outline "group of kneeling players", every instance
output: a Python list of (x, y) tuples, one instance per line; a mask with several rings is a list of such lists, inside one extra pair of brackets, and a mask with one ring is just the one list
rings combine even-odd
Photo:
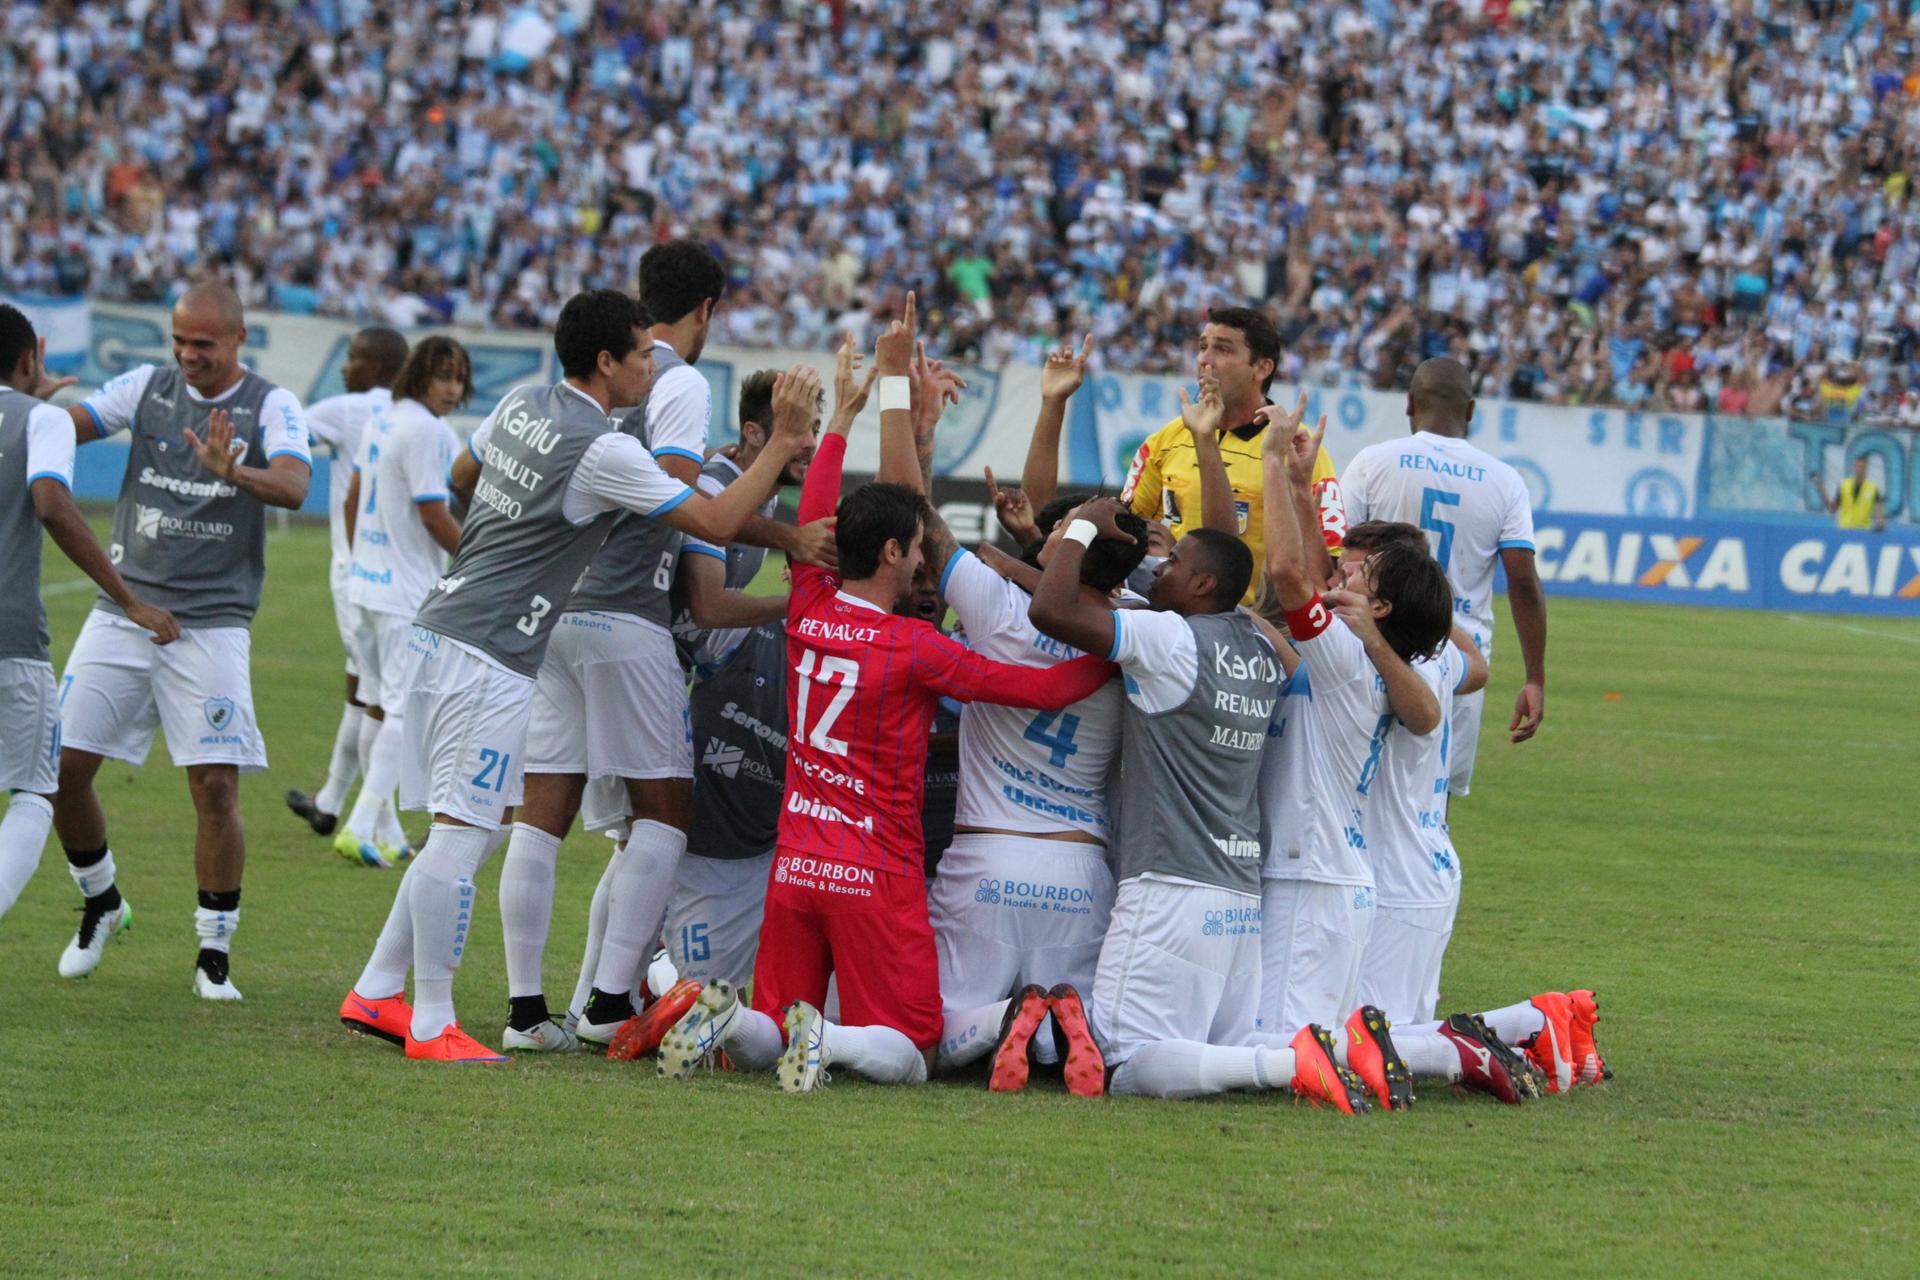
[[(1477, 638), (1455, 628), (1455, 592), (1419, 527), (1373, 520), (1350, 527), (1337, 561), (1328, 554), (1313, 488), (1321, 438), (1298, 408), (1265, 416), (1258, 559), (1233, 523), (1235, 496), (1217, 452), (1198, 447), (1204, 518), (1154, 556), (1148, 522), (1112, 498), (1061, 498), (1044, 507), (1022, 557), (962, 549), (926, 497), (939, 418), (965, 385), (917, 347), (912, 300), (866, 361), (844, 344), (829, 399), (812, 369), (752, 375), (740, 387), (738, 445), (706, 455), (711, 393), (695, 368), (724, 279), (705, 249), (675, 241), (643, 260), (638, 296), (598, 289), (569, 301), (554, 331), (563, 382), (511, 390), (463, 447), (445, 419), (473, 390), (469, 358), (455, 341), (363, 331), (349, 352), (346, 395), (308, 408), (311, 437), (336, 451), (334, 592), (353, 677), (325, 789), (288, 803), (355, 863), (407, 867), (370, 958), (338, 1010), (348, 1029), (390, 1040), (418, 1060), (505, 1062), (457, 1022), (451, 990), (475, 906), (474, 875), (505, 838), (499, 898), (510, 983), (506, 1052), (569, 1051), (589, 1043), (684, 1078), (704, 1064), (773, 1072), (790, 1092), (817, 1088), (835, 1066), (879, 1081), (912, 1082), (989, 1057), (990, 1088), (1022, 1089), (1034, 1065), (1058, 1065), (1069, 1091), (1182, 1097), (1268, 1088), (1350, 1112), (1410, 1105), (1416, 1078), (1452, 1081), (1512, 1103), (1603, 1078), (1591, 991), (1552, 992), (1484, 1013), (1434, 1017), (1461, 876), (1446, 822), (1450, 712), (1488, 679)], [(541, 978), (560, 844), (576, 820), (613, 836), (575, 992), (556, 1018)], [(882, 430), (877, 481), (841, 494), (847, 435), (872, 397)], [(928, 858), (930, 748), (957, 788), (937, 864)], [(1223, 427), (1222, 392), (1204, 372), (1185, 425), (1202, 444)], [(748, 595), (770, 549), (788, 554), (789, 594)], [(74, 939), (90, 971), (117, 922), (103, 915)], [(417, 856), (399, 830), (396, 807), (434, 815)], [(800, 485), (798, 524), (774, 519), (779, 488)]]

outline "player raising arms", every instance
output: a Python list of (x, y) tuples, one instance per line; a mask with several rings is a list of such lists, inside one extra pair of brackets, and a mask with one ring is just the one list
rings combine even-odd
[(348, 598), (352, 547), (348, 531), (347, 496), (361, 435), (373, 413), (392, 404), (390, 386), (409, 352), (405, 338), (391, 328), (371, 327), (358, 331), (351, 339), (341, 371), (345, 392), (307, 406), (306, 418), (312, 444), (329, 446), (331, 453), (327, 502), (330, 544), (330, 590), (337, 627), (346, 656), (346, 700), (323, 787), (312, 796), (293, 788), (284, 796), (289, 809), (321, 836), (333, 836), (348, 792), (369, 758), (379, 722), (367, 715), (359, 696), (359, 673), (354, 652), (359, 613)]
[(68, 657), (63, 685), (61, 763), (54, 825), (85, 901), (80, 928), (59, 962), (62, 976), (83, 978), (99, 965), (103, 944), (131, 917), (117, 890), (105, 816), (93, 782), (105, 757), (141, 764), (159, 727), (165, 730), (170, 758), (184, 770), (197, 819), (193, 854), (199, 899), (193, 922), (199, 941), (193, 989), (201, 998), (232, 1001), (242, 996), (230, 979), (229, 948), (237, 926), (246, 849), (239, 807), (238, 774), (266, 769), (266, 751), (254, 714), (250, 677), (251, 625), (264, 583), (266, 508), (299, 509), (311, 480), (309, 447), (300, 401), (239, 362), (246, 331), (240, 298), (223, 283), (201, 283), (183, 293), (172, 310), (173, 364), (129, 369), (68, 410), (81, 444), (127, 429), (132, 446), (114, 517), (111, 552), (125, 581), (174, 614), (183, 630), (179, 641), (159, 649), (116, 599), (102, 594)]
[[(479, 1062), (505, 1061), (458, 1028), (451, 989), (474, 906), (474, 878), (519, 799), (523, 749), (535, 681), (557, 614), (620, 511), (639, 511), (710, 540), (729, 540), (775, 485), (787, 461), (808, 443), (804, 422), (777, 435), (741, 483), (716, 498), (702, 497), (666, 474), (637, 438), (617, 431), (609, 413), (647, 393), (654, 367), (645, 311), (624, 292), (601, 289), (576, 295), (562, 308), (553, 340), (566, 379), (556, 385), (517, 387), (504, 398), (456, 460), (452, 484), (475, 494), (453, 561), (416, 617), (403, 678), (406, 743), (400, 784), (404, 807), (429, 809), (435, 819), (427, 842), (404, 876), (368, 964), (339, 1009), (347, 1027), (405, 1045), (408, 1058)], [(408, 968), (414, 971), (416, 1002), (410, 1009), (402, 995)]]
[[(730, 983), (714, 982), (661, 1045), (660, 1074), (684, 1077), (709, 1050), (723, 1048), (742, 1069), (776, 1066), (782, 1088), (801, 1093), (822, 1085), (833, 1062), (883, 1082), (923, 1082), (943, 1026), (935, 945), (927, 914), (920, 808), (929, 725), (941, 696), (1057, 710), (1088, 695), (1110, 676), (1109, 664), (1091, 656), (1047, 670), (995, 663), (970, 652), (923, 621), (894, 614), (921, 563), (927, 502), (908, 486), (874, 482), (837, 500), (838, 575), (806, 565), (795, 565), (788, 617), (788, 763), (784, 804), (754, 976), (754, 1007), (740, 1007)], [(902, 317), (879, 341), (875, 352), (884, 438), (911, 440), (914, 301), (910, 294)], [(809, 469), (798, 514), (803, 525), (835, 511), (852, 413), (840, 403)], [(837, 982), (844, 1025), (826, 1023), (819, 1013), (831, 974)]]
[(9, 608), (0, 617), (0, 711), (7, 729), (0, 737), (0, 788), (11, 793), (0, 827), (0, 918), (11, 908), (38, 865), (52, 819), (60, 740), (59, 710), (45, 610), (40, 595), (42, 531), (137, 624), (151, 631), (154, 644), (169, 644), (180, 630), (166, 610), (143, 603), (123, 581), (70, 496), (75, 446), (73, 424), (66, 413), (37, 399), (66, 384), (44, 376), (42, 343), (24, 312), (0, 303), (0, 579)]
[(392, 809), (403, 744), (404, 664), (414, 615), (431, 592), (459, 538), (459, 525), (448, 509), (448, 479), (459, 441), (445, 418), (472, 395), (471, 360), (465, 349), (452, 338), (437, 335), (424, 338), (412, 351), (393, 384), (391, 405), (376, 412), (363, 431), (349, 485), (351, 563), (349, 593), (356, 615), (355, 649), (361, 674), (361, 697), (378, 729), (364, 765), (364, 782), (344, 830), (335, 837), (335, 850), (355, 862), (382, 868), (411, 855)]

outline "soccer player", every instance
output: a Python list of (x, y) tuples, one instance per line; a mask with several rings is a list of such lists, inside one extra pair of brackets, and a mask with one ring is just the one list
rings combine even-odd
[(323, 787), (311, 796), (297, 788), (286, 791), (285, 802), (319, 836), (333, 836), (345, 798), (368, 758), (378, 726), (359, 699), (359, 672), (354, 656), (354, 636), (358, 630), (357, 611), (348, 599), (348, 579), (352, 556), (348, 527), (347, 493), (362, 432), (373, 413), (393, 403), (389, 388), (409, 352), (405, 338), (390, 328), (376, 327), (359, 330), (350, 341), (341, 374), (347, 392), (307, 405), (306, 418), (312, 443), (329, 446), (332, 462), (329, 471), (330, 590), (338, 633), (346, 656), (346, 698)]
[[(1280, 355), (1280, 337), (1267, 316), (1256, 308), (1214, 308), (1200, 336), (1197, 377), (1217, 380), (1225, 406), (1218, 438), (1232, 488), (1233, 510), (1239, 533), (1258, 563), (1262, 555), (1262, 442), (1273, 420), (1284, 412), (1266, 399)], [(1180, 417), (1144, 441), (1135, 456), (1121, 496), (1138, 515), (1163, 521), (1175, 540), (1201, 522), (1203, 493), (1195, 437)], [(1314, 488), (1325, 545), (1337, 554), (1346, 522), (1341, 485), (1324, 449), (1315, 461)], [(1036, 506), (1044, 505), (1044, 496), (1029, 493)]]
[[(738, 542), (723, 549), (689, 538), (683, 545), (677, 590), (684, 598), (690, 627), (680, 634), (694, 676), (689, 701), (694, 741), (700, 754), (693, 790), (693, 835), (676, 874), (665, 917), (664, 937), (678, 974), (706, 985), (718, 980), (742, 986), (752, 974), (783, 796), (786, 756), (785, 596), (750, 598), (742, 594), (763, 568), (767, 550)], [(733, 458), (717, 452), (703, 471), (702, 486), (725, 487), (756, 459), (771, 427), (773, 374), (764, 370), (745, 379), (739, 397), (740, 440)], [(850, 339), (839, 350), (835, 399), (842, 412), (858, 414), (868, 398), (855, 373), (857, 362)], [(715, 609), (750, 603), (752, 608), (778, 608), (774, 618), (742, 628), (743, 617), (715, 616)], [(811, 449), (791, 462), (782, 484), (804, 484)]]
[(45, 611), (40, 594), (42, 531), (136, 624), (151, 632), (153, 644), (167, 645), (179, 637), (179, 628), (167, 610), (143, 602), (123, 580), (70, 497), (75, 440), (69, 416), (39, 399), (66, 384), (44, 375), (42, 345), (25, 313), (0, 303), (0, 582), (10, 606), (0, 618), (0, 711), (7, 729), (0, 737), (0, 788), (11, 793), (4, 818), (0, 820), (0, 918), (5, 916), (36, 869), (53, 816), (60, 738), (59, 710)]
[(424, 338), (413, 350), (393, 384), (391, 405), (375, 413), (363, 432), (349, 484), (351, 564), (348, 596), (356, 611), (361, 693), (369, 717), (379, 726), (364, 766), (364, 783), (344, 829), (335, 837), (334, 848), (357, 864), (384, 868), (412, 856), (403, 836), (393, 841), (382, 827), (399, 828), (392, 804), (404, 741), (404, 671), (413, 618), (434, 587), (459, 539), (460, 526), (449, 510), (448, 478), (459, 443), (446, 417), (472, 396), (471, 358), (452, 338), (437, 335)]
[(1102, 498), (1077, 508), (1049, 558), (1029, 610), (1038, 631), (1074, 648), (1115, 657), (1126, 677), (1121, 747), (1124, 786), (1111, 817), (1118, 889), (1095, 975), (1090, 1014), (1114, 1093), (1186, 1097), (1240, 1088), (1287, 1089), (1331, 1103), (1348, 1094), (1346, 1081), (1329, 1060), (1323, 1030), (1305, 1029), (1292, 1045), (1254, 1043), (1260, 967), (1260, 819), (1257, 788), (1262, 748), (1281, 676), (1277, 656), (1255, 622), (1237, 608), (1252, 575), (1253, 559), (1241, 540), (1206, 526), (1185, 534), (1155, 574), (1149, 609), (1114, 611), (1082, 596), (1084, 559), (1095, 539), (1134, 540), (1120, 525), (1121, 503)]
[[(1108, 678), (1109, 665), (1092, 656), (1045, 670), (996, 663), (972, 653), (925, 622), (893, 614), (922, 561), (927, 502), (910, 486), (877, 482), (856, 489), (838, 502), (836, 530), (841, 576), (805, 564), (794, 567), (787, 626), (789, 756), (784, 805), (754, 974), (753, 1009), (740, 1007), (730, 983), (714, 982), (661, 1044), (660, 1074), (683, 1077), (713, 1048), (723, 1049), (744, 1070), (777, 1066), (781, 1086), (792, 1093), (816, 1089), (835, 1061), (881, 1082), (924, 1082), (943, 1026), (937, 960), (927, 908), (920, 812), (929, 724), (941, 696), (1058, 710), (1088, 695)], [(899, 473), (901, 465), (885, 456), (889, 442), (911, 442), (914, 301), (910, 295), (902, 317), (879, 341), (876, 355), (883, 433), (882, 474)], [(851, 417), (838, 406), (802, 489), (799, 519), (804, 523), (835, 511)], [(827, 1023), (819, 1013), (830, 975), (837, 981), (843, 1023)]]
[[(1469, 371), (1453, 359), (1432, 358), (1417, 367), (1409, 390), (1407, 410), (1413, 433), (1407, 441), (1367, 446), (1348, 464), (1344, 486), (1348, 518), (1354, 522), (1376, 520), (1414, 524), (1427, 534), (1432, 552), (1453, 585), (1454, 606), (1483, 655), (1490, 663), (1494, 628), (1491, 598), (1496, 560), (1507, 572), (1509, 601), (1526, 675), (1509, 727), (1512, 742), (1524, 742), (1537, 732), (1544, 714), (1546, 604), (1535, 564), (1531, 505), (1524, 482), (1513, 469), (1466, 441), (1475, 405)], [(1450, 721), (1450, 795), (1468, 795), (1477, 749), (1484, 690), (1456, 698)]]
[[(339, 1008), (347, 1027), (403, 1044), (410, 1058), (460, 1062), (504, 1062), (458, 1027), (451, 991), (473, 909), (473, 879), (520, 798), (523, 750), (538, 671), (562, 604), (622, 511), (638, 511), (710, 540), (729, 540), (775, 485), (788, 460), (806, 446), (805, 418), (784, 417), (764, 453), (733, 490), (708, 499), (669, 477), (637, 438), (617, 429), (610, 415), (617, 406), (637, 402), (652, 383), (654, 362), (644, 310), (624, 292), (600, 289), (576, 295), (562, 309), (553, 340), (566, 379), (556, 385), (517, 387), (502, 400), (456, 460), (451, 484), (474, 495), (453, 560), (416, 617), (404, 679), (406, 740), (400, 783), (403, 805), (433, 813), (431, 834), (404, 876), (369, 963)], [(402, 994), (409, 967), (415, 974), (415, 1004), (409, 1008)], [(797, 378), (793, 394), (812, 398)]]
[(199, 942), (193, 988), (204, 999), (239, 1001), (241, 993), (231, 980), (229, 950), (238, 923), (245, 845), (238, 803), (238, 774), (263, 770), (267, 762), (250, 691), (250, 629), (265, 572), (266, 508), (298, 509), (310, 481), (310, 453), (299, 399), (239, 363), (246, 330), (240, 300), (225, 283), (201, 283), (183, 293), (172, 310), (173, 365), (129, 369), (68, 410), (81, 445), (127, 429), (132, 446), (112, 525), (110, 554), (129, 585), (173, 614), (183, 630), (179, 641), (160, 648), (109, 594), (96, 602), (68, 659), (63, 685), (60, 775), (54, 825), (85, 901), (80, 924), (58, 967), (63, 977), (83, 977), (97, 969), (104, 945), (132, 915), (116, 888), (105, 816), (93, 782), (104, 757), (139, 765), (162, 727), (174, 765), (184, 769), (197, 820), (194, 857), (199, 900), (194, 919)]

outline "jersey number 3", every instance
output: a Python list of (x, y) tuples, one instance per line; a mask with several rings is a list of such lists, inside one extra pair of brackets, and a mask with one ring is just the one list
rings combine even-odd
[[(801, 678), (796, 697), (796, 726), (810, 746), (827, 754), (845, 756), (850, 752), (847, 740), (831, 737), (832, 731), (857, 688), (859, 669), (858, 663), (848, 658), (818, 655), (816, 651), (804, 649), (796, 672)], [(810, 693), (816, 687), (833, 688), (833, 696), (811, 728), (807, 728)]]

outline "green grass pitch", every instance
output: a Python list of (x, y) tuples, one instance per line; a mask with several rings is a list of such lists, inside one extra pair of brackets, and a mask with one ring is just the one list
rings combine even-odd
[[(272, 537), (266, 603), (255, 630), (253, 681), (273, 768), (243, 784), (251, 857), (233, 970), (245, 1004), (213, 1008), (191, 997), (191, 806), (161, 747), (144, 770), (108, 764), (99, 784), (135, 928), (83, 984), (55, 975), (78, 899), (53, 848), (0, 933), (0, 1269), (8, 1274), (394, 1275), (450, 1272), (548, 1274), (1165, 1274), (1910, 1274), (1920, 1241), (1920, 1125), (1914, 995), (1920, 955), (1912, 809), (1920, 774), (1920, 625), (1889, 620), (1826, 619), (1554, 601), (1547, 725), (1535, 743), (1510, 747), (1501, 731), (1520, 675), (1510, 630), (1500, 642), (1474, 796), (1454, 808), (1467, 888), (1444, 982), (1444, 1007), (1471, 1010), (1583, 984), (1600, 991), (1612, 1084), (1515, 1110), (1431, 1089), (1412, 1113), (1350, 1119), (1256, 1096), (1201, 1103), (1074, 1100), (1049, 1083), (1022, 1097), (990, 1097), (978, 1083), (888, 1089), (839, 1078), (822, 1095), (788, 1099), (768, 1079), (715, 1076), (669, 1086), (642, 1065), (580, 1057), (460, 1071), (410, 1065), (386, 1044), (346, 1035), (334, 1015), (389, 906), (395, 875), (350, 867), (284, 812), (281, 792), (319, 783), (340, 706), (340, 659), (327, 597), (325, 531), (301, 526)], [(564, 850), (546, 981), (557, 1002), (569, 993), (605, 843), (575, 836)], [(506, 1011), (492, 862), (457, 991), (466, 1026), (495, 1043)], [(56, 655), (64, 658), (91, 599), (51, 550), (47, 567)]]

